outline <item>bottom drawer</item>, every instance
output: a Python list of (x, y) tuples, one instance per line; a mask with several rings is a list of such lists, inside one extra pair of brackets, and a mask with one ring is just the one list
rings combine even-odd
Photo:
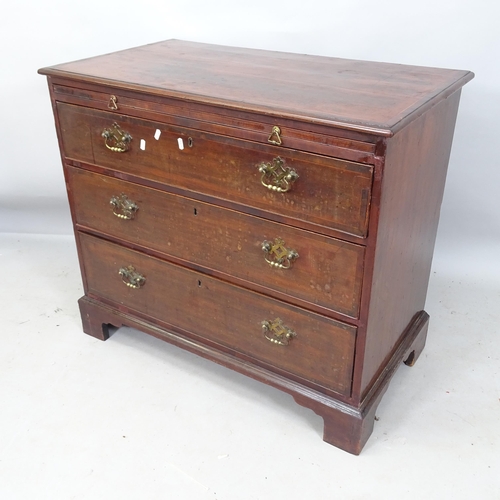
[(217, 344), (257, 361), (261, 365), (284, 372), (345, 395), (350, 394), (356, 328), (222, 281), (146, 255), (80, 232), (79, 238), (84, 271), (86, 276), (86, 293), (102, 298), (173, 326), (201, 339)]

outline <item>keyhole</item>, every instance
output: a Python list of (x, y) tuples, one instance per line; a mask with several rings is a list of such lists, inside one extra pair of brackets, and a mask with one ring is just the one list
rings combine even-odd
[(198, 287), (201, 287), (201, 280), (198, 280)]
[(194, 215), (197, 216), (198, 215), (197, 208), (194, 208)]
[(190, 149), (193, 145), (193, 141), (192, 137), (188, 137), (188, 147), (190, 147)]

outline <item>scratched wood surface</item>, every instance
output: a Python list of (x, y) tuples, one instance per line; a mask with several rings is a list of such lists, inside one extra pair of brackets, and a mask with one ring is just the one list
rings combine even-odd
[[(81, 249), (87, 277), (87, 293), (106, 299), (134, 311), (138, 311), (147, 317), (161, 320), (212, 342), (216, 342), (269, 365), (338, 392), (346, 394), (350, 391), (352, 366), (354, 353), (355, 328), (238, 287), (233, 286), (216, 279), (125, 248), (85, 234), (80, 234)], [(286, 326), (294, 330), (297, 335), (287, 346), (274, 344), (265, 338), (262, 331), (262, 321), (272, 321), (280, 317)], [(138, 290), (125, 285), (117, 271), (122, 267), (131, 265), (146, 278), (145, 284)]]
[(42, 75), (67, 76), (87, 82), (95, 82), (162, 95), (219, 104), (228, 107), (247, 109), (311, 121), (327, 122), (352, 129), (367, 130), (383, 135), (390, 135), (406, 123), (406, 119), (418, 110), (423, 111), (442, 93), (451, 93), (473, 77), (472, 72), (400, 65), (229, 47), (174, 40), (163, 42), (42, 69)]
[[(104, 236), (114, 238), (123, 243), (139, 245), (147, 251), (151, 249), (200, 267), (206, 272), (215, 273), (227, 280), (238, 278), (238, 282), (273, 295), (278, 293), (289, 301), (303, 300), (310, 306), (321, 306), (328, 315), (333, 310), (352, 317), (358, 316), (364, 256), (364, 247), (295, 228), (161, 191), (73, 167), (67, 167), (68, 188), (72, 193), (77, 225), (82, 229), (95, 231)], [(274, 241), (278, 237), (282, 239), (287, 248), (295, 250), (299, 256), (289, 269), (272, 268), (266, 261), (261, 247), (264, 241)], [(110, 204), (110, 198), (124, 195), (139, 207), (133, 219), (127, 220), (116, 217)]]
[[(48, 78), (86, 294), (79, 302), (84, 331), (104, 341), (109, 335), (108, 325), (135, 327), (286, 391), (324, 418), (324, 440), (357, 455), (372, 431), (376, 408), (399, 364), (416, 360), (424, 347), (430, 317), (423, 310), (461, 87), (474, 76), (471, 72), (337, 59), (198, 44), (173, 40), (41, 70)], [(259, 167), (279, 158), (299, 175), (286, 194), (263, 187)], [(300, 255), (290, 270), (271, 269), (262, 257), (262, 241), (280, 237)], [(260, 323), (279, 318), (298, 334), (287, 347), (274, 344), (265, 339)], [(118, 220), (110, 209), (110, 197), (124, 194), (139, 204), (136, 221)], [(127, 152), (109, 151), (101, 133), (115, 123), (132, 137)], [(144, 286), (136, 290), (124, 284), (117, 270), (131, 264), (147, 278)], [(282, 127), (284, 144), (275, 146), (268, 142), (269, 129), (276, 124)], [(108, 108), (115, 90), (119, 108)]]

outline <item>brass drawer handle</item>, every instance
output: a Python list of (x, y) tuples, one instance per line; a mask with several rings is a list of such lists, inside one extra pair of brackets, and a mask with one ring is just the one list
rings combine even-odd
[(127, 266), (129, 267), (124, 267), (119, 269), (119, 274), (122, 278), (122, 281), (128, 286), (132, 288), (137, 289), (141, 287), (145, 284), (146, 278), (135, 270), (135, 268), (131, 265)]
[(136, 203), (130, 200), (123, 192), (120, 196), (113, 196), (110, 200), (110, 204), (112, 208), (113, 214), (119, 218), (129, 220), (134, 219), (136, 213), (139, 208)]
[(262, 185), (271, 190), (283, 193), (288, 191), (291, 189), (292, 185), (299, 177), (297, 173), (292, 169), (288, 167), (285, 167), (284, 162), (280, 157), (276, 157), (272, 161), (267, 163), (263, 162), (258, 167), (262, 175), (261, 180)]
[(130, 134), (122, 130), (116, 122), (109, 128), (105, 128), (101, 135), (105, 140), (105, 146), (109, 149), (114, 152), (120, 152), (120, 153), (128, 151), (130, 143), (132, 139)]
[(293, 338), (297, 337), (296, 333), (288, 327), (284, 325), (282, 320), (279, 318), (277, 318), (273, 321), (262, 321), (261, 325), (263, 330), (264, 337), (271, 342), (275, 344), (286, 346), (290, 343)]
[(280, 238), (275, 238), (274, 242), (267, 241), (267, 240), (262, 243), (261, 247), (264, 253), (265, 261), (272, 267), (283, 269), (290, 269), (293, 263), (300, 255), (294, 250), (285, 248), (285, 242)]

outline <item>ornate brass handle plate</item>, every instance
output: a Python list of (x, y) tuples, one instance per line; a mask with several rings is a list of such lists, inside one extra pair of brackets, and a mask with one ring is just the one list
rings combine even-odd
[(263, 242), (261, 247), (264, 253), (265, 261), (272, 267), (283, 269), (289, 269), (293, 263), (300, 255), (295, 250), (285, 248), (285, 242), (280, 238), (275, 238), (274, 242), (266, 241)]
[(131, 264), (130, 266), (119, 268), (119, 274), (122, 278), (123, 283), (132, 288), (137, 289), (141, 287), (145, 284), (146, 280), (145, 276), (141, 275), (140, 273), (136, 272), (135, 268)]
[(110, 200), (110, 204), (112, 208), (113, 214), (119, 218), (129, 220), (134, 219), (136, 213), (139, 208), (136, 203), (130, 200), (123, 192), (120, 196), (113, 196)]
[(297, 334), (291, 329), (283, 324), (283, 321), (279, 318), (274, 319), (276, 320), (270, 321), (263, 321), (261, 323), (264, 336), (266, 339), (275, 344), (286, 346), (290, 343), (293, 338), (297, 337)]
[(261, 174), (261, 181), (262, 185), (271, 190), (283, 193), (288, 191), (291, 189), (292, 185), (299, 177), (297, 173), (292, 169), (285, 166), (283, 159), (276, 157), (272, 161), (267, 163), (263, 162), (258, 167)]
[(110, 128), (106, 128), (101, 134), (105, 141), (105, 146), (109, 149), (114, 152), (118, 152), (122, 153), (128, 151), (132, 136), (128, 133), (122, 130), (115, 121)]

